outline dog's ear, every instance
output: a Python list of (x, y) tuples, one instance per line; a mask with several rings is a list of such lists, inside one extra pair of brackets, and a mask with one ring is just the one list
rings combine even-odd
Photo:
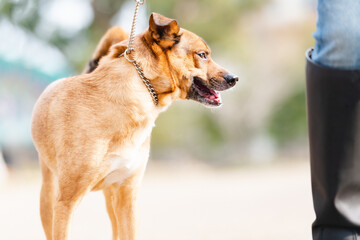
[(152, 13), (150, 17), (149, 24), (149, 31), (151, 35), (155, 42), (163, 48), (166, 49), (166, 48), (170, 48), (180, 41), (180, 36), (179, 34), (180, 28), (176, 20), (165, 17), (160, 14), (156, 13)]
[(110, 54), (113, 58), (117, 58), (121, 56), (120, 55), (124, 53), (127, 48), (127, 42), (122, 42), (120, 43), (114, 44), (110, 49)]
[(90, 60), (88, 64), (86, 66), (82, 73), (90, 73), (96, 69), (98, 65), (100, 58), (96, 58), (91, 60)]
[[(128, 35), (126, 31), (122, 28), (118, 26), (114, 26), (109, 29), (104, 35), (101, 39), (91, 59), (88, 64), (85, 68), (83, 72), (84, 73), (89, 73), (95, 70), (98, 66), (100, 59), (108, 54), (111, 47), (116, 44), (128, 38)], [(116, 54), (114, 52), (115, 56), (118, 52), (119, 56), (123, 51), (122, 48), (119, 48)]]

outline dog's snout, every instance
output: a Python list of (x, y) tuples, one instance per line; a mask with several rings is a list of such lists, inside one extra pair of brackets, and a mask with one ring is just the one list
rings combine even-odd
[(233, 74), (227, 74), (224, 78), (227, 83), (231, 86), (234, 86), (238, 80), (238, 76), (237, 76)]

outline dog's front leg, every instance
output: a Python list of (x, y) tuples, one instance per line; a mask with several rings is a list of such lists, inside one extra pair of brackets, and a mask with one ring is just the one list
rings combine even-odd
[(124, 181), (122, 185), (118, 187), (114, 207), (115, 212), (117, 221), (117, 231), (119, 235), (121, 240), (136, 240), (136, 214), (135, 210), (136, 204), (136, 200), (139, 187), (144, 171), (146, 163), (140, 167), (134, 174)]
[(116, 184), (112, 184), (114, 185), (109, 186), (103, 190), (104, 196), (105, 196), (106, 204), (107, 211), (112, 225), (112, 228), (113, 240), (120, 240), (118, 229), (117, 219), (115, 211), (115, 205), (116, 197), (118, 193), (118, 187)]

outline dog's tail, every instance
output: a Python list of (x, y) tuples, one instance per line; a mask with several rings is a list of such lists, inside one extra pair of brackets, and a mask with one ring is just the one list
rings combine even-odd
[(96, 69), (101, 58), (106, 55), (108, 54), (109, 50), (112, 45), (122, 41), (128, 39), (128, 35), (127, 33), (122, 27), (118, 26), (113, 26), (115, 27), (110, 28), (101, 39), (91, 59), (83, 71), (83, 73), (89, 73)]

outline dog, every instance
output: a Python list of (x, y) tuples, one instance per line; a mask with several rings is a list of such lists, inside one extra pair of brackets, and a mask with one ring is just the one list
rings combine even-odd
[(211, 51), (203, 39), (191, 32), (179, 27), (177, 21), (153, 12), (150, 17), (148, 29), (134, 37), (134, 49), (130, 56), (141, 66), (144, 75), (150, 82), (156, 93), (158, 100), (156, 104), (133, 64), (124, 57), (128, 42), (126, 32), (120, 27), (113, 27), (104, 35), (83, 74), (58, 80), (50, 84), (40, 96), (34, 107), (31, 130), (34, 144), (38, 152), (43, 180), (40, 198), (40, 212), (42, 223), (47, 240), (68, 240), (69, 227), (74, 210), (85, 194), (91, 191), (103, 190), (106, 201), (107, 211), (112, 224), (113, 240), (136, 240), (136, 230), (135, 203), (140, 183), (148, 160), (150, 145), (150, 136), (156, 117), (177, 99), (190, 99), (208, 106), (221, 106), (220, 91), (233, 87), (237, 81), (237, 77), (215, 63), (211, 58)]

